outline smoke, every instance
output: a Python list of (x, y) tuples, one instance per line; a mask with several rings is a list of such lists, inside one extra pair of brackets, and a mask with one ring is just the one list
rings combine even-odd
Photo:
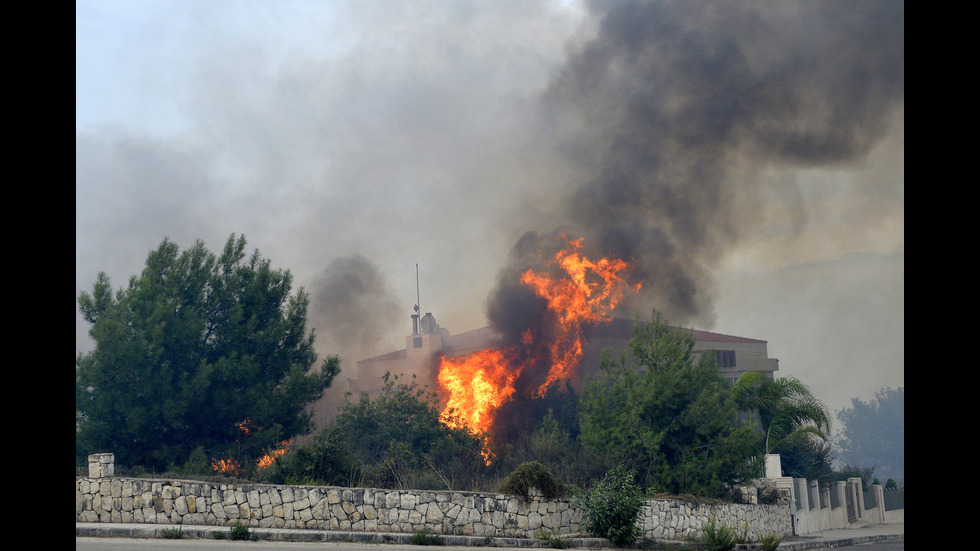
[(347, 379), (356, 376), (356, 361), (393, 347), (385, 339), (401, 319), (401, 308), (392, 290), (376, 265), (362, 255), (333, 258), (318, 278), (311, 292), (310, 325), (315, 329), (317, 347), (341, 358), (341, 371), (315, 408), (318, 424), (331, 417), (336, 407), (343, 402), (343, 394), (348, 390)]
[(338, 355), (362, 358), (367, 354), (385, 349), (390, 343), (384, 342), (384, 338), (400, 320), (401, 307), (377, 266), (361, 255), (334, 258), (319, 277), (311, 293), (311, 324), (319, 332), (318, 339), (323, 339), (325, 349), (336, 351)]
[[(674, 2), (618, 1), (593, 3), (592, 8), (602, 18), (594, 38), (572, 54), (544, 95), (542, 124), (572, 170), (561, 212), (567, 230), (580, 237), (594, 254), (632, 260), (644, 291), (620, 310), (625, 314), (647, 317), (655, 307), (673, 322), (711, 327), (714, 320), (715, 284), (712, 275), (726, 252), (760, 227), (774, 201), (793, 205), (799, 194), (788, 170), (840, 166), (862, 159), (886, 134), (897, 112), (904, 116), (904, 5), (900, 2)], [(514, 279), (533, 259), (529, 252), (542, 237), (531, 231), (515, 245), (510, 264), (502, 269), (488, 303), (488, 317), (506, 335), (514, 335), (539, 308)], [(799, 211), (786, 222), (798, 227), (806, 221)]]

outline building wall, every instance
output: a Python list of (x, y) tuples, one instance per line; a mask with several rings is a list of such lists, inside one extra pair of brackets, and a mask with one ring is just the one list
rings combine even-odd
[[(456, 355), (483, 349), (492, 345), (495, 335), (489, 327), (454, 335), (435, 324), (436, 332), (409, 335), (406, 339), (406, 349), (357, 362), (357, 376), (349, 381), (350, 391), (355, 394), (365, 392), (375, 397), (382, 387), (381, 377), (387, 372), (394, 374), (416, 375), (426, 382), (434, 382), (435, 367), (432, 362), (433, 356), (442, 351)], [(733, 381), (745, 371), (758, 370), (768, 372), (772, 378), (778, 369), (778, 359), (768, 358), (767, 341), (710, 332), (691, 330), (695, 339), (694, 352), (699, 353), (709, 350), (722, 350), (735, 352), (735, 367), (721, 369), (722, 375)], [(627, 348), (636, 321), (618, 318), (607, 324), (589, 329), (584, 336), (585, 341), (578, 379), (571, 381), (574, 387), (581, 388), (582, 380), (598, 371), (602, 350), (609, 349), (613, 358), (618, 358)], [(422, 339), (422, 345), (419, 349), (414, 347), (416, 339)]]

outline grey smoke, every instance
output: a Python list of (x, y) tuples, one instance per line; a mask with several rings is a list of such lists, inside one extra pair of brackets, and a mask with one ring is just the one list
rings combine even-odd
[[(791, 203), (798, 193), (790, 180), (766, 177), (767, 171), (844, 165), (862, 158), (885, 136), (897, 112), (904, 116), (904, 6), (902, 2), (658, 2), (626, 0), (591, 4), (602, 19), (595, 37), (573, 55), (543, 97), (544, 121), (574, 169), (564, 210), (566, 222), (594, 254), (629, 259), (637, 264), (635, 278), (645, 284), (641, 295), (622, 309), (625, 313), (647, 317), (654, 306), (673, 322), (712, 326), (715, 285), (711, 275), (725, 252), (760, 220), (760, 214), (774, 198)], [(505, 267), (490, 300), (491, 319), (504, 309), (493, 302), (510, 303), (518, 267)], [(515, 257), (527, 258), (520, 252), (535, 235), (527, 234), (515, 248)], [(789, 222), (805, 223), (802, 214)]]
[(402, 319), (402, 304), (397, 300), (377, 266), (363, 256), (356, 255), (332, 259), (318, 278), (311, 290), (310, 324), (316, 329), (318, 346), (349, 360), (343, 363), (350, 368), (355, 361), (373, 353), (386, 352), (391, 343), (386, 343), (385, 338)]

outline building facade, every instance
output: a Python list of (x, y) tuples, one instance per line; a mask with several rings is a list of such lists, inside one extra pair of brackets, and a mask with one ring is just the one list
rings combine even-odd
[[(492, 328), (486, 327), (454, 335), (444, 328), (440, 327), (430, 312), (420, 319), (418, 315), (412, 315), (412, 333), (406, 337), (406, 348), (358, 361), (355, 377), (348, 379), (348, 388), (355, 396), (365, 393), (372, 397), (378, 396), (384, 385), (383, 377), (386, 373), (408, 377), (415, 375), (425, 384), (432, 384), (438, 369), (437, 362), (440, 355), (462, 356), (472, 352), (492, 347), (497, 339)], [(682, 329), (691, 333), (695, 340), (694, 351), (697, 355), (708, 353), (714, 354), (719, 364), (721, 375), (732, 382), (744, 372), (754, 370), (763, 371), (773, 378), (778, 370), (778, 359), (768, 357), (767, 341), (693, 329)], [(607, 348), (616, 359), (625, 351), (632, 336), (635, 320), (615, 318), (610, 322), (589, 328), (583, 332), (583, 352), (578, 373), (579, 380), (573, 380), (572, 385), (580, 389), (582, 380), (598, 370), (602, 351)]]

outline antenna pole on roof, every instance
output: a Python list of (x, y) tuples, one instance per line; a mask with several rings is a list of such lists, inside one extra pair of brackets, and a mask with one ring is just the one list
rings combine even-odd
[(420, 305), (420, 292), (419, 279), (419, 275), (418, 262), (416, 265), (417, 287), (417, 302), (416, 307), (419, 314), (420, 314), (421, 310)]

